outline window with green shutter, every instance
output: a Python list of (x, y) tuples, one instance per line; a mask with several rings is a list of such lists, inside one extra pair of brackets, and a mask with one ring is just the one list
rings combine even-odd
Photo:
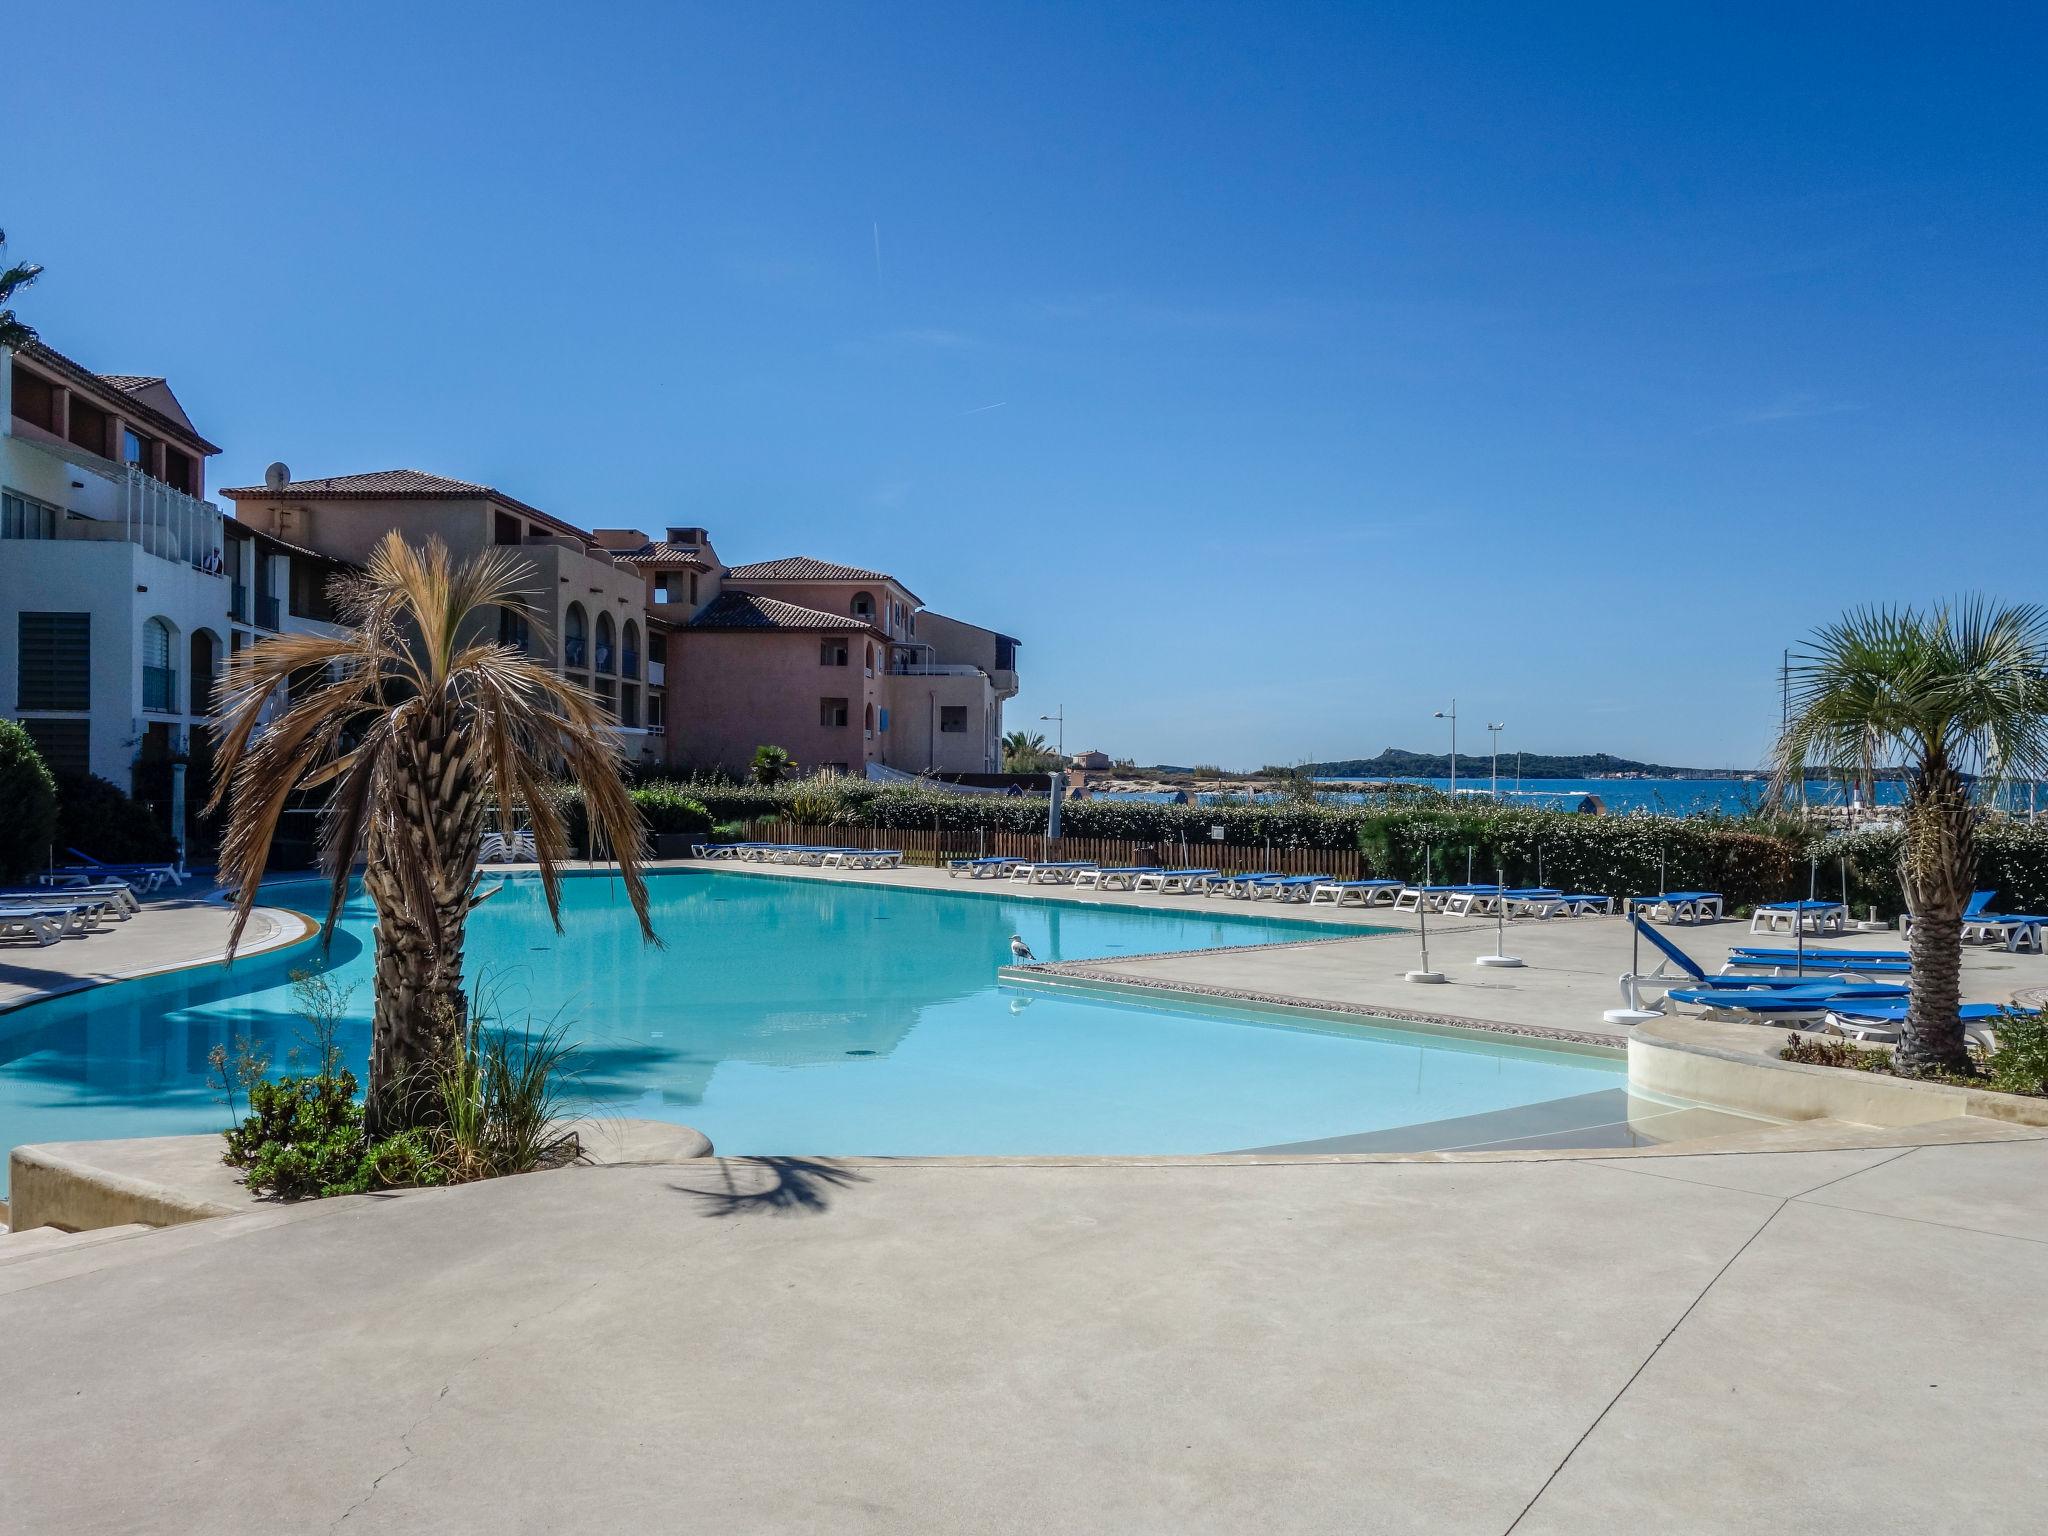
[(19, 614), (18, 641), (18, 708), (26, 710), (88, 710), (90, 706), (90, 613), (23, 612)]

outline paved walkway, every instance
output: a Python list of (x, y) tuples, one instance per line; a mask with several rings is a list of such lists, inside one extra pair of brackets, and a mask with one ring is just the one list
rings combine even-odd
[(2033, 1450), (2048, 1412), (2048, 1333), (2031, 1325), (2048, 1285), (2048, 1143), (2010, 1141), (1828, 1152), (1415, 1165), (940, 1166), (723, 1162), (559, 1173), (215, 1221), (0, 1265), (1, 1410), (9, 1529), (76, 1533), (532, 1531), (1107, 1532), (1834, 1532), (2021, 1531), (2048, 1524), (2048, 1472)]

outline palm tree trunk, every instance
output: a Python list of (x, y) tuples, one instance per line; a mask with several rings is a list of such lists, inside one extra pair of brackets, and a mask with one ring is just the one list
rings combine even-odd
[(1970, 1061), (1960, 1021), (1961, 919), (1959, 908), (1935, 915), (1921, 910), (1915, 917), (1908, 945), (1912, 959), (1909, 1008), (1895, 1056), (1901, 1069), (1913, 1073), (1969, 1071)]
[(484, 822), (475, 768), (445, 708), (429, 712), (392, 754), (392, 814), (377, 818), (368, 837), (365, 885), (379, 913), (375, 936), (375, 1000), (365, 1119), (369, 1132), (380, 1135), (413, 1124), (424, 1107), (414, 1088), (420, 1071), (447, 1056), (468, 1016), (463, 974), (466, 923)]
[(1908, 1012), (1895, 1058), (1902, 1070), (1913, 1073), (1970, 1071), (1970, 1060), (1960, 1018), (1962, 918), (1976, 874), (1974, 824), (1967, 783), (1944, 762), (1927, 763), (1913, 783), (1906, 810), (1901, 881), (1914, 915), (1909, 945), (1912, 962)]

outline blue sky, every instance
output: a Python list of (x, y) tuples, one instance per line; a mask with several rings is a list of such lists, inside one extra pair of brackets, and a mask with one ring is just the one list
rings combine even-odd
[(248, 484), (273, 457), (305, 476), (409, 465), (486, 482), (586, 525), (706, 523), (729, 562), (798, 553), (889, 568), (936, 608), (1018, 634), (1026, 682), (1014, 723), (1066, 706), (1068, 746), (1231, 766), (1445, 745), (1435, 708), (1508, 721), (1503, 746), (1753, 766), (1775, 724), (1779, 650), (1847, 605), (1976, 589), (2038, 597), (2048, 402), (2042, 182), (2048, 25), (2025, 7), (1514, 5), (265, 6), (109, 4), (8, 14), (10, 152), (0, 202), (13, 256), (50, 269), (21, 307), (52, 343), (100, 371), (164, 372), (222, 454), (213, 484)]

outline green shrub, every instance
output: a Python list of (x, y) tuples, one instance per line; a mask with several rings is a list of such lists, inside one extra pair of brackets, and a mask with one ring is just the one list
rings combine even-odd
[(246, 1170), (248, 1188), (287, 1200), (357, 1191), (366, 1149), (360, 1106), (355, 1102), (356, 1078), (346, 1069), (334, 1074), (256, 1080), (248, 1086), (250, 1115), (226, 1132), (226, 1162)]
[(755, 783), (765, 786), (773, 786), (783, 781), (797, 766), (785, 748), (773, 745), (761, 745), (755, 750), (750, 767), (750, 773)]
[(56, 782), (29, 733), (13, 720), (0, 719), (0, 879), (16, 882), (47, 863), (53, 849), (58, 822)]
[(2041, 1013), (2008, 1011), (1993, 1027), (1999, 1047), (1987, 1058), (1986, 1067), (1992, 1086), (2007, 1092), (2036, 1095), (2048, 1094), (2048, 1020)]
[(706, 807), (698, 800), (685, 793), (682, 786), (668, 781), (653, 781), (632, 789), (629, 795), (651, 834), (692, 834), (707, 831), (712, 825), (712, 818)]
[(160, 861), (176, 858), (178, 845), (147, 805), (129, 796), (108, 780), (90, 774), (65, 774), (57, 780), (58, 810), (57, 842), (60, 848), (78, 847), (104, 861), (114, 863)]
[(1779, 1051), (1780, 1059), (1792, 1062), (1866, 1071), (1888, 1072), (1892, 1071), (1893, 1057), (1889, 1051), (1861, 1046), (1845, 1039), (1802, 1035), (1794, 1031), (1787, 1036), (1788, 1044)]

